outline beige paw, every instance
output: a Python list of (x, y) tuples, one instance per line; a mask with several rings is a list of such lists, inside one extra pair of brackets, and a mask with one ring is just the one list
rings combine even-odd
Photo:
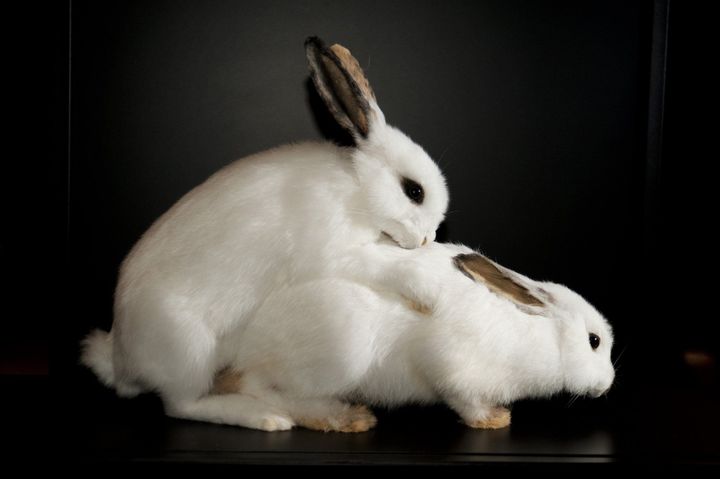
[(490, 412), (486, 418), (481, 420), (466, 421), (467, 425), (473, 428), (486, 429), (500, 429), (509, 426), (511, 422), (511, 414), (509, 410), (503, 407), (494, 407)]
[(291, 419), (281, 416), (276, 415), (272, 415), (264, 418), (260, 421), (259, 429), (266, 431), (281, 431), (290, 430), (294, 425)]
[(297, 421), (299, 426), (314, 430), (318, 430), (326, 432), (334, 431), (341, 432), (364, 432), (374, 427), (377, 423), (377, 419), (367, 407), (360, 405), (349, 407), (337, 416), (322, 418), (304, 418)]

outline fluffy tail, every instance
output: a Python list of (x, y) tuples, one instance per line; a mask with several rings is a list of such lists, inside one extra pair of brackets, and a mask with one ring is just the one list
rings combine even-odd
[(115, 370), (113, 364), (113, 334), (99, 330), (94, 330), (81, 342), (81, 363), (92, 370), (100, 380), (104, 384), (108, 387), (113, 388), (119, 396), (126, 397), (132, 397), (144, 391), (142, 387), (135, 383), (121, 380), (115, 377)]
[(81, 346), (82, 351), (81, 356), (81, 363), (92, 370), (95, 373), (102, 383), (111, 388), (115, 388), (115, 377), (112, 359), (113, 353), (113, 335), (104, 331), (98, 330), (94, 330), (82, 341)]

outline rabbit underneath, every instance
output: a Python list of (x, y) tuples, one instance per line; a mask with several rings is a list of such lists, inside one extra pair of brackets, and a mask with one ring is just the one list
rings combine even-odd
[(343, 278), (362, 284), (374, 284), (424, 304), (432, 303), (435, 292), (424, 288), (425, 282), (409, 280), (423, 273), (411, 270), (376, 245), (392, 238), (394, 249), (415, 248), (432, 241), (448, 205), (448, 195), (443, 174), (426, 152), (401, 132), (388, 124), (357, 61), (342, 45), (327, 46), (315, 37), (306, 41), (306, 52), (314, 84), (339, 123), (351, 132), (357, 145), (350, 149), (329, 143), (311, 142), (284, 146), (247, 157), (227, 166), (184, 196), (152, 225), (123, 261), (115, 294), (112, 332), (94, 331), (84, 341), (81, 360), (121, 396), (132, 396), (144, 391), (157, 391), (170, 415), (222, 420), (223, 414), (204, 399), (223, 360), (220, 351), (228, 347), (227, 340), (243, 330), (268, 295), (279, 288), (321, 277)]
[(547, 282), (537, 282), (499, 266), (478, 253), (461, 246), (435, 243), (409, 252), (388, 246), (397, 261), (414, 261), (433, 274), (435, 287), (440, 289), (434, 309), (421, 308), (397, 294), (343, 279), (323, 278), (280, 288), (271, 294), (244, 330), (236, 332), (222, 353), (224, 366), (216, 376), (214, 389), (201, 400), (212, 406), (200, 413), (178, 416), (272, 431), (291, 429), (294, 425), (327, 431), (359, 432), (373, 427), (377, 421), (366, 405), (396, 406), (409, 403), (422, 404), (445, 402), (471, 428), (501, 428), (510, 424), (510, 413), (506, 406), (521, 398), (548, 396), (563, 391), (596, 397), (605, 393), (615, 379), (610, 356), (613, 342), (612, 328), (593, 306), (565, 286)]

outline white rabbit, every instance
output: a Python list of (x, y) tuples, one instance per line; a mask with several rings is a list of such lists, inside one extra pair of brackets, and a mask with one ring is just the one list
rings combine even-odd
[(613, 340), (611, 328), (603, 317), (579, 295), (559, 284), (533, 281), (506, 269), (465, 247), (433, 243), (427, 247), (409, 251), (391, 247), (387, 250), (399, 261), (413, 260), (432, 273), (440, 290), (434, 311), (410, 307), (406, 300), (392, 293), (345, 280), (325, 278), (279, 288), (267, 300), (244, 330), (237, 330), (223, 352), (229, 367), (218, 374), (213, 392), (202, 399), (207, 407), (179, 414), (183, 417), (268, 430), (285, 430), (297, 425), (314, 429), (353, 432), (369, 430), (376, 422), (368, 408), (350, 403), (377, 405), (444, 402), (456, 411), (469, 427), (498, 428), (509, 425), (511, 413), (503, 407), (521, 398), (546, 396), (563, 391), (596, 397), (608, 391), (614, 379), (614, 371), (610, 356)]
[(221, 415), (202, 399), (212, 385), (214, 375), (224, 363), (219, 351), (227, 346), (228, 337), (244, 328), (271, 290), (319, 277), (337, 277), (368, 284), (376, 284), (427, 305), (433, 302), (433, 290), (423, 290), (423, 282), (411, 280), (414, 273), (401, 262), (390, 261), (375, 244), (387, 235), (403, 248), (415, 248), (435, 239), (435, 230), (444, 217), (449, 199), (443, 175), (423, 149), (387, 123), (359, 66), (348, 50), (338, 45), (327, 48), (318, 38), (309, 38), (305, 45), (313, 81), (338, 121), (354, 135), (356, 148), (344, 148), (328, 143), (307, 143), (283, 146), (232, 163), (184, 196), (149, 228), (122, 263), (115, 298), (112, 332), (95, 331), (85, 341), (82, 360), (122, 396), (131, 396), (148, 389), (159, 392), (169, 413), (183, 417)]

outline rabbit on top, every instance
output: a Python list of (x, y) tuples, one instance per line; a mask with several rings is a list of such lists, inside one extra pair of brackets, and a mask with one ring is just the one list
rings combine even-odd
[[(82, 362), (92, 366), (105, 383), (114, 387), (119, 395), (132, 396), (149, 389), (160, 394), (166, 410), (180, 414), (203, 409), (201, 398), (211, 389), (214, 376), (220, 366), (219, 352), (233, 332), (244, 329), (268, 295), (282, 285), (300, 283), (316, 277), (338, 277), (388, 289), (421, 304), (432, 303), (435, 294), (419, 279), (425, 272), (395, 261), (378, 244), (390, 238), (397, 249), (418, 247), (434, 241), (436, 229), (445, 216), (449, 196), (442, 172), (425, 151), (399, 130), (387, 124), (359, 64), (347, 49), (339, 45), (328, 47), (319, 39), (311, 36), (305, 44), (312, 80), (338, 122), (352, 133), (356, 147), (341, 147), (329, 142), (309, 142), (283, 146), (243, 158), (222, 169), (181, 198), (147, 230), (123, 261), (115, 294), (113, 326), (109, 333), (95, 332), (87, 339)], [(97, 354), (101, 346), (109, 355)]]

